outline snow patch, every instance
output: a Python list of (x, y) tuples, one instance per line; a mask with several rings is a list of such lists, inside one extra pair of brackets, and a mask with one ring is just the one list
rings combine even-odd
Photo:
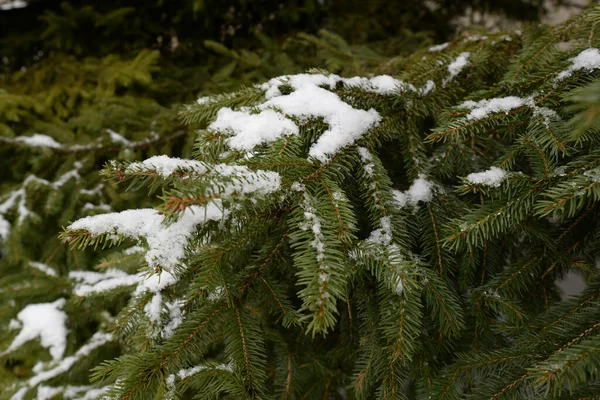
[(395, 204), (401, 208), (407, 205), (414, 207), (417, 206), (419, 202), (430, 202), (433, 198), (433, 194), (434, 184), (430, 181), (426, 179), (424, 175), (420, 175), (413, 183), (409, 189), (403, 192), (396, 190), (393, 191), (394, 199)]
[[(278, 77), (256, 87), (265, 92), (266, 101), (252, 109), (245, 107), (235, 111), (226, 107), (219, 110), (215, 121), (209, 125), (208, 129), (213, 132), (231, 134), (226, 143), (233, 149), (250, 152), (258, 145), (272, 142), (284, 136), (299, 134), (299, 127), (289, 117), (296, 117), (300, 123), (313, 118), (322, 118), (329, 127), (317, 140), (309, 150), (309, 156), (324, 163), (337, 153), (358, 140), (370, 129), (377, 126), (382, 118), (374, 109), (366, 110), (356, 109), (340, 99), (338, 95), (323, 88), (334, 89), (338, 83), (361, 90), (386, 95), (392, 95), (403, 92), (410, 91), (423, 96), (428, 94), (435, 89), (435, 83), (428, 80), (421, 89), (385, 74), (369, 78), (360, 77), (342, 78), (336, 75), (308, 74), (298, 74)], [(461, 71), (460, 58), (454, 64), (450, 70), (453, 77)], [(280, 88), (285, 85), (294, 89), (290, 94), (283, 95)], [(469, 53), (461, 53), (465, 63)]]
[(57, 273), (54, 269), (47, 265), (42, 263), (31, 261), (30, 260), (29, 265), (36, 269), (37, 269), (49, 276), (56, 277)]
[(448, 65), (447, 69), (449, 73), (449, 76), (443, 80), (443, 86), (445, 86), (450, 82), (458, 75), (459, 75), (463, 68), (469, 64), (468, 60), (470, 56), (470, 52), (461, 52), (455, 60)]
[(445, 49), (449, 46), (449, 44), (451, 43), (447, 42), (445, 43), (444, 43), (436, 45), (433, 46), (428, 49), (429, 52), (439, 52)]
[(169, 177), (177, 171), (206, 175), (214, 184), (203, 194), (206, 196), (218, 193), (222, 196), (230, 195), (234, 193), (242, 194), (257, 193), (267, 194), (277, 191), (280, 187), (281, 177), (277, 172), (260, 170), (254, 171), (244, 166), (240, 166), (224, 164), (210, 165), (199, 161), (168, 157), (163, 155), (152, 157), (146, 160), (129, 164), (125, 170), (125, 173), (153, 172), (163, 177)]
[(227, 132), (234, 135), (226, 140), (228, 144), (233, 149), (244, 151), (251, 151), (256, 145), (273, 142), (283, 136), (294, 135), (298, 135), (299, 129), (293, 121), (287, 118), (282, 114), (273, 110), (264, 110), (257, 114), (253, 114), (247, 109), (236, 111), (226, 107), (218, 111), (216, 120), (209, 125), (208, 129), (217, 132)]
[(370, 236), (366, 240), (367, 242), (379, 244), (388, 246), (391, 243), (392, 239), (391, 220), (389, 216), (385, 216), (380, 219), (380, 224), (381, 228), (371, 232)]
[(363, 167), (365, 171), (366, 174), (371, 177), (373, 176), (373, 167), (374, 169), (373, 157), (369, 151), (369, 150), (363, 147), (358, 147), (358, 152), (362, 162), (363, 162)]
[(198, 161), (184, 159), (173, 157), (169, 157), (165, 155), (157, 155), (149, 158), (143, 161), (130, 163), (125, 170), (125, 173), (148, 172), (153, 172), (158, 174), (163, 177), (167, 177), (172, 175), (177, 171), (191, 171), (198, 174), (206, 172), (207, 168), (206, 164)]
[(49, 350), (54, 361), (60, 360), (63, 356), (66, 349), (67, 330), (66, 326), (67, 318), (67, 314), (61, 310), (66, 303), (66, 299), (62, 298), (50, 303), (29, 304), (17, 314), (17, 318), (22, 324), (21, 330), (6, 350), (0, 353), (0, 355), (4, 355), (17, 349), (27, 342), (31, 340), (39, 338), (41, 345)]
[(481, 172), (469, 174), (466, 178), (469, 183), (476, 185), (483, 185), (490, 186), (499, 187), (506, 178), (506, 172), (498, 167), (491, 167), (489, 170)]
[(28, 2), (21, 0), (11, 0), (13, 1), (4, 2), (0, 4), (0, 11), (4, 11), (14, 9), (23, 8), (28, 6)]
[(112, 142), (123, 145), (129, 147), (133, 144), (132, 143), (124, 137), (118, 133), (111, 129), (106, 129), (106, 131), (109, 135), (112, 141)]
[(62, 398), (72, 400), (91, 400), (100, 399), (102, 395), (108, 392), (113, 387), (109, 386), (98, 388), (91, 386), (73, 386), (69, 385), (61, 387), (54, 387), (39, 385), (37, 392), (37, 400), (49, 400), (53, 398), (58, 394), (62, 394)]
[(570, 59), (571, 65), (565, 70), (561, 72), (556, 76), (555, 80), (555, 84), (556, 84), (565, 79), (570, 77), (573, 73), (577, 71), (584, 70), (588, 72), (592, 72), (596, 69), (600, 68), (600, 51), (595, 48), (589, 48), (584, 50), (575, 57)]
[(63, 144), (61, 144), (51, 137), (46, 135), (36, 133), (31, 136), (19, 136), (13, 139), (12, 142), (22, 143), (26, 145), (31, 147), (50, 148), (55, 148), (53, 149), (61, 148)]
[[(54, 362), (47, 363), (39, 362), (32, 368), (35, 375), (24, 382), (22, 387), (11, 397), (11, 400), (21, 400), (29, 389), (58, 376), (70, 370), (75, 363), (88, 355), (95, 349), (112, 340), (112, 335), (102, 332), (96, 332), (89, 340), (86, 344), (81, 347), (74, 355), (62, 359), (56, 366)], [(85, 400), (89, 400), (92, 398), (85, 396), (81, 398)], [(50, 366), (50, 369), (44, 369)]]
[(281, 110), (285, 113), (304, 119), (322, 117), (329, 127), (310, 148), (309, 155), (323, 162), (327, 162), (331, 156), (360, 139), (367, 130), (378, 125), (381, 119), (380, 115), (372, 108), (368, 111), (356, 109), (341, 100), (336, 94), (315, 86), (305, 86), (298, 89), (289, 95), (272, 98), (261, 106), (262, 108), (273, 107)]
[(162, 332), (162, 337), (166, 339), (170, 338), (174, 335), (177, 328), (183, 321), (183, 313), (181, 308), (184, 303), (182, 300), (176, 300), (172, 302), (165, 302), (165, 306), (168, 312), (169, 318), (168, 322), (165, 325)]
[(108, 212), (112, 211), (112, 209), (110, 205), (102, 203), (103, 204), (98, 204), (98, 205), (87, 202), (88, 203), (85, 203), (81, 210), (84, 212), (87, 211), (97, 211)]
[(484, 118), (493, 113), (503, 112), (507, 113), (511, 110), (526, 106), (535, 109), (536, 106), (532, 97), (524, 98), (513, 96), (508, 96), (506, 97), (481, 100), (477, 102), (473, 101), (466, 101), (459, 106), (461, 108), (466, 108), (472, 111), (466, 116), (468, 120), (479, 120)]
[(117, 242), (119, 236), (124, 236), (137, 240), (141, 245), (144, 240), (149, 248), (145, 255), (146, 262), (153, 269), (160, 267), (172, 272), (175, 266), (184, 256), (185, 247), (195, 231), (198, 225), (211, 221), (221, 220), (225, 215), (220, 201), (215, 200), (204, 206), (191, 206), (186, 208), (178, 220), (168, 224), (163, 224), (164, 216), (154, 209), (135, 209), (86, 217), (75, 222), (66, 228), (71, 231), (86, 231), (93, 237), (105, 234), (114, 235)]

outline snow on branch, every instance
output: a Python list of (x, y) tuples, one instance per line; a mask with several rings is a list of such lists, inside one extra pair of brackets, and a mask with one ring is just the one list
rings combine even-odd
[(220, 164), (213, 165), (193, 160), (185, 160), (162, 155), (152, 157), (141, 162), (135, 162), (127, 165), (124, 169), (116, 163), (111, 163), (109, 167), (121, 176), (141, 174), (156, 175), (165, 178), (175, 175), (180, 175), (186, 178), (192, 175), (196, 178), (203, 176), (210, 185), (203, 195), (208, 196), (218, 193), (221, 197), (225, 196), (255, 193), (266, 194), (280, 190), (281, 178), (277, 172), (260, 170), (255, 171), (243, 166)]
[(466, 108), (471, 110), (469, 114), (465, 117), (469, 120), (479, 120), (488, 116), (489, 114), (502, 112), (507, 113), (511, 110), (527, 106), (532, 108), (535, 107), (535, 103), (532, 97), (522, 98), (515, 96), (508, 96), (506, 97), (481, 100), (477, 102), (473, 101), (466, 101), (459, 106), (461, 108)]
[(175, 381), (177, 377), (181, 381), (185, 380), (203, 371), (217, 370), (229, 372), (233, 372), (233, 364), (232, 363), (228, 364), (204, 365), (199, 365), (191, 368), (185, 369), (180, 369), (177, 374), (170, 374), (165, 380), (168, 390), (168, 392), (165, 398), (174, 398), (176, 389), (176, 383)]
[(56, 271), (54, 269), (47, 265), (39, 262), (30, 261), (29, 264), (32, 267), (40, 271), (49, 276), (55, 277), (58, 276)]
[(0, 143), (7, 143), (17, 145), (22, 145), (33, 148), (51, 149), (61, 153), (75, 153), (93, 151), (113, 150), (120, 148), (142, 148), (162, 140), (170, 140), (185, 134), (183, 130), (166, 137), (162, 137), (153, 132), (146, 138), (135, 142), (130, 141), (121, 135), (110, 129), (106, 130), (110, 139), (109, 143), (103, 141), (87, 144), (81, 144), (67, 145), (60, 143), (50, 136), (36, 133), (31, 136), (19, 136), (11, 138), (0, 136)]
[(69, 272), (69, 278), (76, 282), (73, 293), (78, 296), (82, 297), (112, 290), (124, 286), (138, 285), (144, 281), (144, 273), (140, 273), (135, 275), (130, 275), (120, 270), (114, 269), (109, 269), (103, 273), (90, 271), (73, 271)]
[(556, 84), (569, 77), (576, 71), (584, 70), (588, 72), (591, 72), (599, 68), (600, 68), (600, 51), (595, 48), (588, 48), (579, 53), (576, 57), (570, 59), (571, 65), (565, 70), (561, 72), (556, 76), (555, 81)]
[[(429, 81), (421, 88), (386, 75), (369, 78), (357, 77), (346, 79), (336, 75), (308, 74), (298, 74), (277, 77), (257, 87), (265, 92), (266, 101), (253, 108), (246, 107), (236, 110), (225, 107), (219, 110), (215, 121), (208, 126), (209, 131), (228, 135), (226, 141), (230, 148), (250, 153), (258, 144), (268, 144), (285, 136), (298, 135), (300, 130), (297, 124), (308, 120), (321, 118), (329, 127), (310, 148), (309, 156), (324, 163), (329, 161), (338, 152), (359, 140), (368, 130), (377, 126), (382, 118), (375, 109), (363, 110), (354, 108), (349, 104), (341, 100), (337, 94), (330, 92), (340, 83), (347, 87), (387, 96), (407, 92), (413, 92), (422, 96), (435, 89), (435, 82)], [(281, 92), (281, 86), (291, 87), (293, 91), (287, 95)], [(205, 104), (204, 98), (200, 103)]]
[(298, 135), (299, 129), (294, 122), (287, 118), (282, 114), (273, 110), (265, 110), (258, 114), (252, 114), (250, 110), (244, 109), (236, 111), (226, 107), (220, 109), (217, 114), (217, 118), (209, 127), (210, 130), (217, 132), (230, 132), (234, 134), (227, 139), (227, 144), (233, 149), (243, 151), (250, 151), (256, 146), (263, 143), (269, 143), (278, 139), (283, 136), (294, 135)]
[(137, 297), (149, 292), (153, 294), (151, 301), (146, 304), (144, 310), (150, 321), (156, 323), (158, 327), (161, 327), (163, 322), (161, 316), (164, 306), (168, 312), (169, 318), (167, 324), (162, 327), (162, 333), (160, 329), (155, 330), (156, 334), (161, 333), (163, 338), (171, 337), (175, 333), (175, 329), (180, 325), (183, 319), (180, 301), (167, 302), (163, 302), (161, 291), (176, 282), (176, 277), (172, 274), (162, 272), (158, 274), (147, 275), (147, 273), (142, 272), (132, 275), (116, 269), (110, 269), (102, 273), (90, 271), (70, 271), (69, 278), (75, 282), (74, 294), (78, 296), (84, 297), (107, 292), (122, 287), (131, 286), (135, 285), (134, 296)]
[(104, 399), (103, 395), (107, 393), (112, 387), (111, 385), (98, 388), (93, 386), (76, 386), (68, 385), (61, 387), (55, 387), (40, 385), (37, 390), (37, 400), (50, 400), (61, 394), (63, 399), (74, 400), (89, 400)]
[[(286, 118), (283, 114), (305, 120), (312, 118), (321, 118), (330, 126), (312, 146), (308, 154), (322, 162), (327, 162), (330, 157), (359, 139), (370, 129), (378, 125), (381, 119), (380, 115), (373, 108), (367, 111), (354, 108), (339, 98), (336, 94), (322, 88), (307, 80), (291, 94), (274, 96), (257, 107), (261, 111), (257, 114), (253, 114), (250, 109), (244, 108), (239, 111), (233, 111), (226, 108), (218, 112), (217, 119), (207, 128), (212, 131), (232, 135), (228, 140), (229, 145), (236, 149), (250, 151), (257, 145), (261, 143), (269, 143), (285, 135), (297, 135), (298, 127), (290, 119)], [(282, 114), (273, 110), (280, 110)]]
[(524, 98), (513, 96), (509, 96), (500, 98), (484, 99), (476, 102), (469, 100), (458, 106), (460, 108), (466, 108), (471, 110), (466, 116), (467, 120), (474, 121), (486, 118), (490, 115), (502, 112), (507, 114), (509, 112), (524, 107), (528, 107), (533, 111), (533, 115), (541, 117), (547, 127), (551, 119), (560, 119), (554, 110), (543, 107), (539, 107), (532, 96)]
[(499, 187), (506, 178), (506, 172), (498, 167), (491, 167), (489, 170), (481, 172), (469, 174), (465, 179), (470, 183), (476, 185), (484, 185), (488, 186)]
[(445, 42), (445, 43), (440, 44), (429, 47), (428, 51), (431, 52), (438, 52), (442, 51), (448, 47), (450, 43), (449, 42)]
[(29, 3), (23, 0), (10, 0), (6, 1), (0, 2), (0, 11), (5, 11), (13, 9), (17, 9), (27, 7)]
[(0, 240), (5, 241), (9, 236), (12, 225), (4, 216), (11, 210), (16, 207), (18, 216), (17, 221), (18, 225), (22, 224), (33, 212), (28, 209), (26, 205), (27, 195), (27, 189), (30, 184), (34, 182), (43, 186), (50, 186), (55, 189), (58, 189), (67, 183), (70, 179), (76, 179), (78, 182), (80, 178), (79, 172), (83, 165), (80, 161), (73, 164), (74, 169), (62, 174), (56, 181), (52, 182), (39, 178), (34, 175), (30, 175), (24, 180), (19, 188), (11, 192), (0, 205)]
[(84, 358), (97, 348), (112, 340), (112, 335), (99, 331), (94, 334), (85, 345), (81, 346), (74, 355), (64, 358), (57, 364), (40, 362), (33, 367), (34, 376), (28, 379), (24, 384), (11, 398), (11, 400), (22, 400), (29, 389), (69, 371), (76, 362)]
[(57, 148), (61, 148), (63, 145), (51, 137), (46, 135), (36, 133), (31, 136), (19, 136), (11, 140), (16, 143), (22, 143), (28, 146), (32, 147), (51, 148), (55, 149)]
[(16, 206), (18, 215), (17, 220), (17, 224), (22, 224), (28, 216), (32, 213), (26, 206), (26, 190), (30, 183), (35, 182), (44, 185), (48, 185), (49, 182), (30, 174), (22, 183), (19, 189), (12, 191), (8, 196), (0, 205), (0, 239), (5, 241), (8, 237), (12, 226), (10, 222), (3, 217)]
[(419, 202), (429, 203), (433, 198), (433, 194), (434, 184), (423, 175), (420, 175), (412, 184), (409, 189), (403, 192), (398, 190), (393, 190), (395, 204), (401, 208), (407, 205), (414, 207), (417, 206)]
[(447, 68), (450, 75), (442, 81), (444, 87), (450, 82), (457, 76), (458, 76), (463, 69), (469, 64), (468, 60), (470, 56), (470, 52), (462, 52), (454, 61), (449, 64)]
[(19, 348), (28, 341), (39, 338), (41, 345), (49, 350), (54, 361), (60, 360), (63, 356), (66, 348), (67, 340), (67, 330), (66, 326), (67, 318), (66, 314), (62, 309), (67, 301), (63, 298), (51, 303), (47, 303), (29, 304), (17, 314), (17, 325), (21, 326), (20, 332), (13, 340), (7, 349), (0, 353), (0, 356), (7, 354)]
[(110, 235), (109, 239), (117, 241), (122, 237), (128, 237), (136, 240), (141, 244), (145, 241), (148, 247), (145, 257), (147, 263), (153, 269), (161, 267), (172, 273), (175, 266), (184, 256), (184, 250), (188, 242), (199, 225), (209, 221), (220, 221), (225, 215), (220, 201), (214, 200), (205, 206), (191, 206), (186, 208), (178, 220), (168, 224), (163, 223), (164, 216), (154, 209), (135, 209), (86, 217), (75, 222), (67, 227), (67, 231), (73, 234), (77, 232), (87, 232), (92, 238), (104, 235)]

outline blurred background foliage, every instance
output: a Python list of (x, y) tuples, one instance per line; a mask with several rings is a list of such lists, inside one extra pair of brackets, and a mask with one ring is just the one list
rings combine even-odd
[[(130, 112), (132, 107), (140, 106), (140, 116), (153, 107), (172, 108), (203, 95), (230, 91), (280, 75), (302, 72), (311, 67), (321, 67), (340, 75), (391, 74), (400, 70), (408, 55), (421, 47), (447, 41), (464, 22), (465, 17), (479, 15), (503, 15), (505, 20), (536, 20), (544, 11), (544, 0), (411, 0), (391, 2), (386, 0), (290, 0), (238, 0), (222, 1), (194, 0), (112, 1), (0, 0), (0, 136), (28, 135), (40, 131), (60, 139), (82, 135), (89, 139), (108, 127), (110, 118), (122, 118), (123, 112), (118, 112), (118, 103)], [(115, 113), (105, 113), (107, 103)]]

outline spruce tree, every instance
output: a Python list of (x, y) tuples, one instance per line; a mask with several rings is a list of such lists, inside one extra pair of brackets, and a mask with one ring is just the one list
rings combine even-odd
[[(149, 138), (131, 138), (106, 131), (106, 140), (121, 145), (122, 153), (102, 169), (106, 190), (70, 191), (64, 187), (98, 162), (98, 153), (40, 135), (4, 135), (2, 151), (36, 149), (35, 171), (0, 199), (0, 226), (3, 254), (1, 355), (5, 361), (2, 396), (9, 398), (177, 398), (586, 399), (600, 397), (598, 380), (600, 296), (598, 271), (600, 178), (599, 102), (600, 90), (600, 43), (596, 31), (600, 21), (600, 7), (595, 7), (557, 27), (537, 25), (520, 32), (469, 35), (390, 61), (395, 76), (343, 77), (321, 70), (278, 77), (231, 93), (200, 98), (180, 111), (188, 143), (194, 142), (190, 157), (168, 157), (173, 147), (162, 148)], [(86, 207), (91, 215), (76, 220), (72, 211), (56, 216), (65, 244), (28, 245), (38, 210), (68, 210), (97, 195), (124, 198), (125, 211)], [(588, 286), (580, 295), (562, 300), (555, 281), (571, 270), (586, 275)], [(8, 99), (29, 113), (44, 112), (22, 98)], [(145, 142), (143, 162), (126, 156)], [(47, 165), (71, 165), (70, 169), (53, 174)], [(25, 114), (15, 113), (10, 120), (19, 123)]]

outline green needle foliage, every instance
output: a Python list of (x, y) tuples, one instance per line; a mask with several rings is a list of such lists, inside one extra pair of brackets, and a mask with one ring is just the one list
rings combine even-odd
[[(595, 7), (557, 27), (533, 26), (523, 31), (464, 36), (436, 49), (424, 49), (401, 59), (377, 58), (376, 65), (388, 65), (393, 75), (349, 80), (322, 70), (283, 77), (229, 93), (206, 97), (181, 109), (179, 126), (172, 110), (148, 103), (155, 130), (143, 135), (134, 115), (124, 115), (120, 135), (108, 130), (104, 139), (82, 146), (70, 143), (88, 118), (66, 118), (53, 135), (60, 143), (36, 136), (15, 136), (14, 126), (33, 114), (44, 116), (45, 108), (29, 97), (10, 94), (5, 101), (19, 106), (6, 116), (2, 152), (35, 150), (33, 173), (0, 198), (2, 255), (0, 348), (3, 361), (1, 398), (76, 398), (87, 389), (99, 397), (126, 399), (176, 398), (265, 399), (590, 399), (600, 397), (600, 277), (596, 267), (600, 246), (600, 138), (597, 127), (600, 120), (600, 7)], [(123, 71), (118, 79), (87, 81), (90, 90), (115, 94), (124, 103), (147, 83), (153, 64), (151, 52), (123, 64), (143, 65), (147, 73)], [(17, 345), (20, 335), (36, 326), (24, 313), (33, 303), (54, 304), (53, 311), (69, 320), (63, 337), (45, 340), (42, 332)], [(43, 230), (65, 226), (60, 238), (70, 246), (54, 242), (40, 245), (34, 239), (41, 210), (57, 210), (53, 225), (44, 225)], [(577, 296), (562, 299), (556, 282), (570, 272), (584, 273), (588, 286)], [(84, 191), (74, 184), (100, 161), (104, 162), (102, 189), (87, 181)], [(232, 58), (229, 74), (244, 65), (232, 50), (209, 44), (209, 48)], [(83, 117), (90, 97), (75, 93)], [(116, 214), (101, 206), (104, 195), (114, 200)], [(345, 72), (369, 63), (345, 63)], [(55, 173), (48, 165), (71, 166)], [(64, 341), (64, 355), (53, 354)], [(334, 40), (325, 34), (313, 41)], [(177, 153), (183, 157), (151, 156)]]

